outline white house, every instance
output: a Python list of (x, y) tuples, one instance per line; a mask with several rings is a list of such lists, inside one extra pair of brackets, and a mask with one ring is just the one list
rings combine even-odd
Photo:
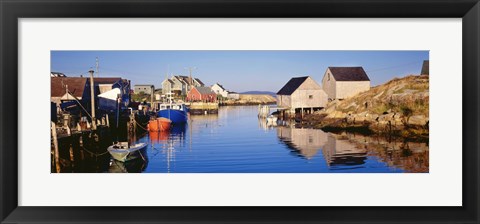
[(361, 92), (368, 91), (370, 88), (370, 80), (366, 73), (362, 67), (328, 67), (323, 77), (322, 82), (323, 89), (327, 94), (329, 99), (344, 99), (355, 95)]
[(155, 88), (154, 89), (154, 85), (146, 84), (138, 84), (134, 86), (134, 93), (138, 94), (139, 93), (149, 94), (153, 93)]
[(227, 98), (236, 100), (240, 99), (240, 94), (236, 92), (232, 92), (228, 91)]
[(211, 88), (217, 95), (221, 95), (221, 96), (226, 98), (228, 97), (228, 93), (229, 93), (223, 86), (218, 83), (215, 83)]

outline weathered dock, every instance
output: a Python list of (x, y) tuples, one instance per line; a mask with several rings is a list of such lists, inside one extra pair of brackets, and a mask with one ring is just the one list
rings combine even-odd
[(207, 102), (192, 102), (190, 103), (189, 104), (189, 108), (190, 114), (196, 115), (203, 114), (218, 114), (219, 103)]
[(125, 141), (134, 142), (138, 136), (140, 136), (146, 132), (146, 122), (149, 118), (148, 114), (135, 112), (127, 116), (126, 114), (122, 115), (118, 119), (106, 116), (102, 118), (97, 119), (94, 125), (87, 120), (82, 119), (77, 123), (73, 120), (78, 120), (73, 116), (69, 116), (66, 114), (61, 115), (62, 119), (57, 122), (51, 122), (51, 173), (78, 172), (98, 172), (107, 170), (110, 162), (110, 155), (106, 149), (115, 141)]

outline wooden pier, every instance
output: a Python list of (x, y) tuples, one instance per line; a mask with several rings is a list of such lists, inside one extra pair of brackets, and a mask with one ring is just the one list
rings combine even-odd
[(219, 103), (207, 102), (192, 102), (190, 103), (189, 104), (189, 110), (190, 114), (196, 115), (203, 114), (218, 114)]
[(78, 172), (97, 172), (108, 168), (110, 161), (110, 155), (106, 149), (115, 141), (127, 141), (131, 142), (135, 141), (136, 137), (146, 132), (143, 120), (149, 120), (149, 115), (141, 113), (131, 113), (128, 117), (122, 116), (119, 118), (120, 122), (114, 121), (109, 119), (108, 115), (96, 120), (95, 126), (88, 121), (82, 119), (77, 123), (71, 120), (78, 120), (73, 116), (69, 116), (66, 114), (61, 115), (62, 119), (57, 123), (51, 122), (51, 173)]

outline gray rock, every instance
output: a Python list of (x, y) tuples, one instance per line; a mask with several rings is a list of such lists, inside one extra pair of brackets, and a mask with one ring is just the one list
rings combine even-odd
[(408, 120), (408, 124), (413, 125), (420, 125), (422, 126), (427, 124), (425, 123), (427, 123), (429, 119), (423, 115), (413, 115), (415, 116), (411, 116)]

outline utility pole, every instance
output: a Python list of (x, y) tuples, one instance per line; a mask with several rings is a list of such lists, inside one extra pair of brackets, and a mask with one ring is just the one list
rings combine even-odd
[(99, 69), (98, 71), (99, 64), (99, 60), (97, 56), (96, 59), (96, 73), (98, 78), (99, 76)]
[(151, 111), (154, 107), (154, 93), (155, 89), (153, 85), (149, 88), (151, 88), (151, 102), (150, 109)]
[(185, 69), (189, 70), (190, 86), (189, 90), (191, 90), (193, 86), (194, 81), (193, 83), (192, 73), (192, 70), (194, 70), (197, 68), (195, 67), (186, 67)]
[(90, 83), (91, 101), (91, 106), (92, 124), (92, 130), (96, 130), (96, 125), (95, 108), (95, 103), (94, 86), (94, 79), (93, 74), (94, 76), (94, 71), (92, 70), (89, 71), (90, 75)]

